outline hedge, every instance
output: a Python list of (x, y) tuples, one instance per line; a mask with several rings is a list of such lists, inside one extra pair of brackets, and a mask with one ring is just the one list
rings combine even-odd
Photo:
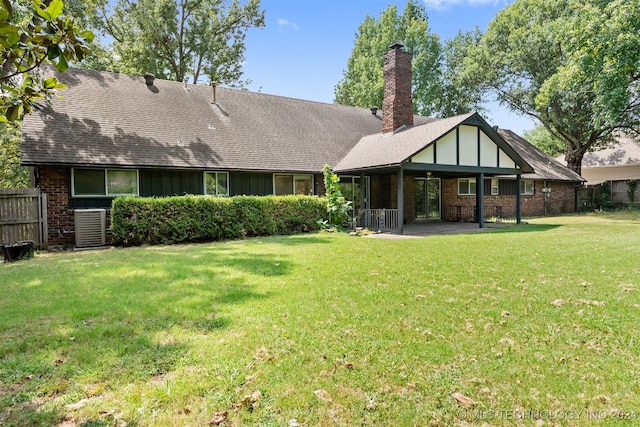
[(156, 197), (123, 197), (114, 199), (111, 211), (111, 228), (113, 243), (118, 245), (165, 244), (184, 242), (224, 240), (258, 236), (295, 234), (319, 229), (318, 221), (327, 219), (327, 203), (325, 198), (310, 196), (239, 196), (227, 198), (220, 198), (208, 196)]

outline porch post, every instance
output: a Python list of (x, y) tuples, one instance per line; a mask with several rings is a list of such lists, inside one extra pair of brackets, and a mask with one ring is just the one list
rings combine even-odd
[(397, 188), (397, 194), (398, 208), (397, 206), (398, 214), (398, 234), (403, 234), (404, 216), (404, 209), (403, 186), (403, 169), (401, 165), (397, 174), (398, 183)]
[(365, 203), (365, 199), (366, 195), (365, 190), (365, 177), (364, 173), (360, 173), (360, 184), (359, 199), (359, 203), (360, 209), (366, 209), (368, 208)]
[(516, 177), (516, 222), (517, 224), (521, 224), (521, 176), (519, 173)]
[(480, 173), (477, 177), (476, 184), (476, 205), (477, 215), (479, 226), (479, 228), (484, 228), (484, 173)]

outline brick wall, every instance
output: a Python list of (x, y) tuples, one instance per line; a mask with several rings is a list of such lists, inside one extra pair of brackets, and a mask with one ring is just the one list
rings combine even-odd
[(49, 245), (50, 248), (63, 248), (72, 247), (75, 241), (74, 232), (74, 223), (73, 212), (69, 207), (70, 181), (70, 169), (63, 167), (40, 167), (38, 171), (38, 177), (37, 184), (41, 191), (46, 193), (47, 201), (47, 221)]
[[(556, 215), (575, 211), (575, 190), (576, 184), (571, 182), (563, 182), (547, 181), (548, 188), (551, 188), (551, 192), (547, 196), (542, 190), (545, 182), (537, 179), (534, 183), (534, 195), (521, 195), (521, 215), (527, 216)], [(462, 196), (458, 195), (458, 179), (442, 179), (442, 203), (443, 207), (449, 205), (468, 207), (473, 207), (476, 203), (476, 199), (475, 195), (469, 196)], [(500, 206), (509, 212), (515, 212), (516, 202), (516, 195), (500, 195), (494, 196), (485, 194), (484, 203), (485, 207), (494, 206)]]
[(392, 49), (385, 54), (383, 70), (384, 76), (384, 94), (382, 110), (382, 132), (385, 133), (393, 132), (403, 125), (409, 126), (413, 126), (413, 116), (412, 93), (412, 73), (411, 66), (412, 58), (411, 54), (403, 51), (401, 45), (395, 45)]
[[(391, 175), (377, 175), (371, 177), (371, 209), (397, 209), (398, 205), (397, 188), (398, 179), (396, 174)], [(405, 223), (415, 221), (415, 177), (405, 175), (403, 180), (404, 184), (403, 188), (404, 208), (404, 219)]]

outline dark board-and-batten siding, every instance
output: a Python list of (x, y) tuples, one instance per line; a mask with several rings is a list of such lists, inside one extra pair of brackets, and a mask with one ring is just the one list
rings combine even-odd
[[(204, 194), (204, 176), (202, 171), (143, 170), (139, 170), (139, 196), (146, 197), (178, 196), (189, 194)], [(237, 172), (229, 172), (229, 196), (244, 195), (263, 196), (273, 194), (273, 175), (269, 173)], [(74, 197), (70, 195), (70, 209), (95, 208), (110, 208), (113, 197)]]

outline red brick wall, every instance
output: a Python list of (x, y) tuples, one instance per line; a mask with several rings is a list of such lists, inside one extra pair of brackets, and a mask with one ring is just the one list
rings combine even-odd
[(411, 64), (412, 58), (411, 54), (405, 52), (400, 48), (389, 50), (384, 57), (384, 94), (382, 110), (382, 133), (393, 132), (403, 125), (412, 126), (413, 122), (412, 87), (412, 75)]
[[(543, 193), (544, 181), (536, 180), (534, 183), (534, 195), (521, 195), (521, 215), (526, 216), (555, 215), (575, 211), (575, 191), (576, 183), (564, 182), (547, 181), (548, 188), (551, 188), (551, 193), (547, 195)], [(442, 200), (443, 210), (448, 206), (452, 205), (456, 206), (473, 207), (476, 203), (476, 196), (462, 196), (458, 195), (458, 179), (442, 179)], [(515, 212), (516, 199), (515, 195), (500, 195), (494, 196), (485, 194), (484, 202), (485, 208), (491, 206), (500, 206), (506, 209), (510, 212)]]
[(69, 207), (70, 181), (70, 169), (63, 167), (40, 167), (38, 170), (38, 177), (37, 184), (41, 191), (46, 193), (47, 201), (47, 221), (49, 246), (53, 248), (59, 247), (66, 248), (75, 244), (73, 211)]
[[(398, 179), (396, 174), (383, 176), (375, 176), (371, 177), (371, 197), (372, 201), (371, 208), (376, 209), (388, 208), (389, 209), (397, 209), (398, 205), (397, 188)], [(415, 221), (415, 177), (404, 175), (403, 183), (404, 215), (404, 219), (405, 223)]]

